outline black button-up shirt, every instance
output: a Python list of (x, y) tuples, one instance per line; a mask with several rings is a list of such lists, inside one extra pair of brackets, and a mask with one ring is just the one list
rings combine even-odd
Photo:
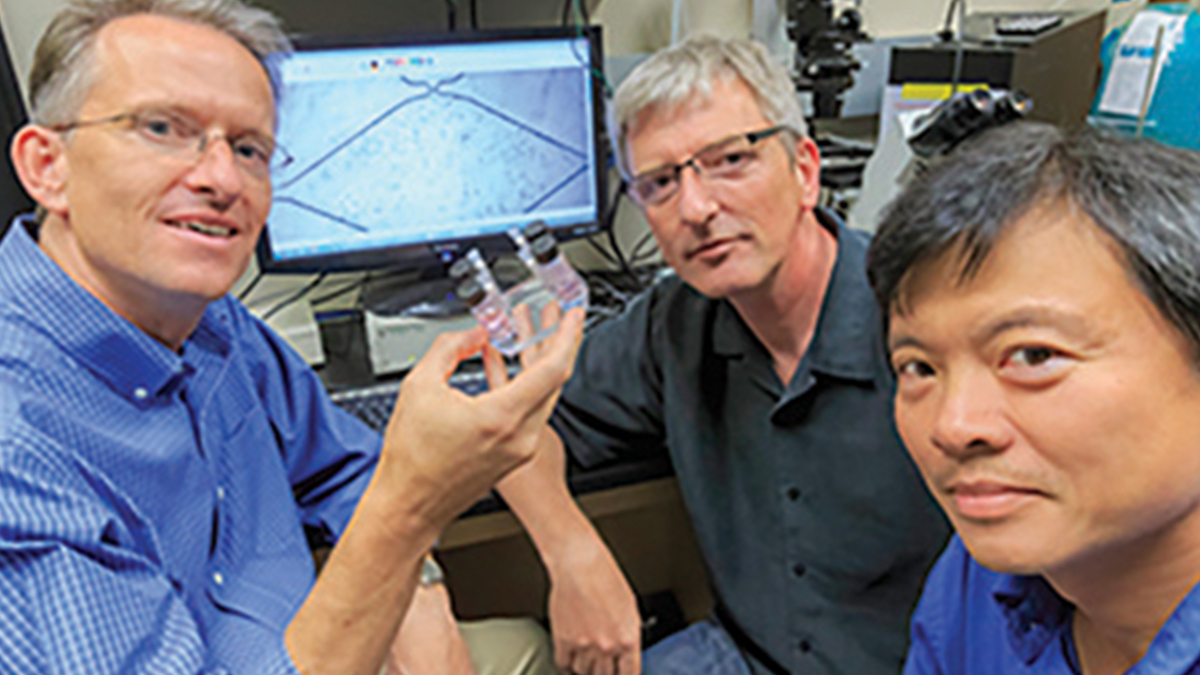
[(822, 221), (839, 239), (837, 258), (812, 343), (787, 387), (777, 377), (770, 356), (727, 301), (706, 298), (675, 277), (659, 283), (620, 317), (598, 327), (586, 337), (574, 376), (565, 389), (553, 423), (575, 458), (586, 465), (668, 450), (726, 623), (734, 622), (744, 634), (742, 646), (756, 675), (770, 672), (745, 644), (747, 637), (790, 673), (897, 674), (906, 653), (908, 620), (926, 572), (945, 541), (949, 529), (898, 439), (892, 420), (893, 378), (884, 353), (879, 313), (864, 275), (867, 236), (847, 229), (822, 212)]

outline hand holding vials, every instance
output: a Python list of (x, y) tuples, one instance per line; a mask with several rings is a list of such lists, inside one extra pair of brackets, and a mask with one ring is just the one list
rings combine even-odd
[[(450, 274), (461, 281), (455, 293), (469, 308), (477, 320), (486, 330), (491, 344), (505, 356), (513, 356), (529, 344), (537, 342), (548, 332), (544, 330), (523, 341), (514, 321), (511, 304), (507, 296), (500, 288), (478, 249), (471, 249), (466, 256), (451, 266)], [(564, 311), (579, 307), (586, 308), (589, 300), (587, 285), (558, 249), (557, 241), (543, 222), (536, 221), (525, 228), (524, 232), (514, 229), (508, 232), (516, 247), (518, 257), (553, 296)]]

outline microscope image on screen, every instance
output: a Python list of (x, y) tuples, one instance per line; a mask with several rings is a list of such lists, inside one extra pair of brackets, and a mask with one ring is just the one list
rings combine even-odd
[(279, 141), (292, 160), (274, 174), (274, 203), (267, 221), (271, 256), (283, 261), (498, 235), (540, 219), (552, 227), (596, 221), (599, 207), (596, 114), (588, 40), (576, 37), (302, 50), (279, 62), (284, 87), (279, 101)]

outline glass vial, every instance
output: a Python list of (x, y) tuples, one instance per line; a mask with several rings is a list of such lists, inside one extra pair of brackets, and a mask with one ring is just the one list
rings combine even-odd
[(503, 295), (496, 291), (487, 289), (474, 278), (467, 278), (458, 285), (457, 297), (468, 306), (477, 320), (485, 329), (492, 345), (505, 356), (511, 356), (519, 352), (519, 336), (512, 322), (509, 312), (508, 304)]
[(529, 236), (530, 227), (526, 232), (534, 263), (535, 272), (542, 282), (555, 296), (564, 311), (581, 306), (586, 308), (588, 301), (588, 288), (585, 282), (560, 253), (554, 236), (542, 226), (542, 232)]

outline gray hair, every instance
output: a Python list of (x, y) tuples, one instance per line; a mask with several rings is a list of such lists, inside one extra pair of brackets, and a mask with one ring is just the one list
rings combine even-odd
[(48, 125), (67, 122), (76, 115), (93, 84), (96, 76), (93, 57), (96, 37), (100, 30), (114, 20), (138, 14), (152, 14), (208, 26), (226, 34), (246, 47), (263, 66), (271, 81), (273, 92), (278, 96), (278, 75), (264, 60), (272, 53), (291, 51), (291, 46), (278, 19), (267, 11), (249, 6), (237, 0), (75, 0), (54, 17), (37, 45), (29, 83), (30, 115), (37, 124)]
[(1037, 207), (1061, 202), (1080, 208), (1113, 243), (1131, 278), (1162, 315), (1187, 340), (1195, 358), (1200, 359), (1200, 154), (1138, 139), (1124, 138), (1089, 129), (1069, 133), (1045, 124), (1017, 123), (994, 129), (964, 144), (925, 176), (906, 188), (888, 207), (868, 253), (868, 276), (879, 304), (888, 312), (907, 312), (903, 286), (912, 273), (952, 249), (960, 257), (959, 281), (967, 280), (979, 269), (1000, 236)]
[[(619, 168), (627, 178), (632, 172), (626, 153), (626, 141), (631, 128), (642, 113), (655, 108), (668, 108), (682, 103), (698, 95), (706, 99), (712, 96), (712, 84), (719, 78), (739, 78), (752, 92), (764, 117), (773, 125), (784, 126), (799, 136), (807, 135), (807, 128), (794, 85), (785, 68), (773, 58), (762, 44), (748, 39), (724, 39), (706, 35), (692, 38), (655, 54), (632, 71), (615, 93), (610, 127)], [(793, 160), (795, 151), (791, 144), (785, 144)]]

